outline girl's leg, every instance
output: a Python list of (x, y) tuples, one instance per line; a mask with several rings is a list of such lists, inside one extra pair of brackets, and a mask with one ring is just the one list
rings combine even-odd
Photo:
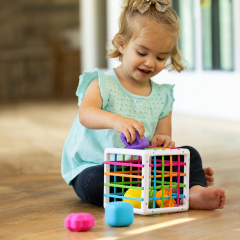
[(205, 174), (202, 165), (202, 161), (200, 156), (196, 149), (193, 148), (188, 146), (184, 146), (181, 148), (187, 148), (190, 152), (190, 179), (189, 186), (190, 184), (189, 197), (189, 207), (192, 209), (206, 209), (210, 210), (215, 209), (223, 209), (226, 201), (226, 197), (225, 192), (223, 189), (217, 188), (207, 188), (207, 184)]
[[(99, 205), (103, 206), (104, 184), (104, 165), (98, 165), (91, 167), (87, 168), (80, 173), (77, 177), (72, 180), (72, 184), (75, 192), (79, 198), (88, 203)], [(110, 181), (114, 183), (114, 177), (110, 175)], [(117, 177), (117, 181), (121, 182), (122, 178), (121, 177)], [(111, 186), (110, 188), (110, 192), (113, 192), (113, 188)], [(121, 191), (121, 188), (117, 188), (117, 192)], [(113, 167), (111, 165), (111, 171), (113, 171)], [(130, 168), (125, 168), (126, 172)], [(112, 197), (109, 201), (113, 201)], [(116, 200), (119, 201), (119, 199)]]
[[(202, 164), (202, 160), (200, 155), (196, 149), (190, 146), (183, 146), (179, 148), (185, 148), (189, 150), (190, 152), (190, 169), (189, 188), (190, 188), (196, 185), (201, 185), (199, 186), (206, 187), (207, 185), (206, 180)], [(183, 156), (181, 160), (182, 162), (183, 160)], [(183, 166), (181, 170), (183, 171)]]
[(95, 166), (87, 168), (80, 173), (76, 178), (72, 180), (72, 183), (74, 190), (79, 198), (88, 203), (99, 205), (103, 206), (103, 194), (104, 188), (103, 190), (104, 180), (104, 165), (97, 165), (99, 166)]

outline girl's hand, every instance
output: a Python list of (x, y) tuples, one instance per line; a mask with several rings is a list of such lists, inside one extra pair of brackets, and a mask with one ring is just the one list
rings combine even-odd
[(135, 131), (137, 130), (141, 138), (145, 137), (144, 136), (145, 129), (143, 124), (140, 122), (133, 119), (120, 116), (118, 116), (114, 124), (114, 128), (117, 132), (122, 133), (125, 135), (127, 142), (133, 143), (132, 142), (136, 139), (136, 135)]
[(170, 147), (174, 148), (175, 146), (175, 142), (171, 140), (171, 137), (167, 135), (155, 135), (152, 139), (152, 146)]

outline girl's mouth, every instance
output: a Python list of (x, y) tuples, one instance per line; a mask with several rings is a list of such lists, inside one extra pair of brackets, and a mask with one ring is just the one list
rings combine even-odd
[(150, 74), (151, 72), (152, 71), (138, 68), (139, 71), (142, 76), (146, 76)]

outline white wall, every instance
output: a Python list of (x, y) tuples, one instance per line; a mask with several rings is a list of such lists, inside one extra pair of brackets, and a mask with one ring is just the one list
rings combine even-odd
[[(104, 47), (98, 43), (103, 40), (106, 40), (106, 44), (110, 44), (114, 36), (118, 30), (118, 19), (126, 0), (106, 0), (106, 11), (103, 11), (103, 9), (99, 9), (105, 0), (79, 0), (80, 6), (80, 31), (81, 59), (81, 69), (88, 71), (96, 68), (97, 66), (98, 68), (103, 64), (99, 60), (101, 61), (102, 49), (99, 49), (99, 46)], [(120, 63), (117, 59), (108, 59), (108, 68), (117, 67)], [(106, 14), (107, 20), (107, 26), (104, 26), (102, 19), (104, 14)], [(104, 35), (106, 27), (107, 29), (107, 36)], [(102, 31), (98, 29), (101, 27)]]
[(233, 0), (233, 17), (234, 23), (233, 27), (234, 35), (234, 55), (235, 69), (233, 72), (223, 71), (202, 71), (202, 56), (201, 27), (200, 0), (194, 0), (195, 37), (196, 69), (195, 71), (184, 71), (181, 73), (168, 73), (166, 70), (156, 76), (152, 79), (158, 83), (163, 83), (176, 84), (175, 89), (175, 97), (176, 101), (174, 105), (174, 111), (183, 114), (215, 118), (231, 120), (236, 121), (240, 121), (240, 29), (239, 25), (240, 21), (240, 0)]
[(234, 54), (235, 70), (239, 72), (240, 72), (240, 1), (238, 0), (233, 0), (233, 10), (234, 22), (233, 26), (234, 32), (234, 48), (235, 56)]
[(96, 1), (98, 0), (79, 0), (80, 6), (80, 30), (81, 58), (81, 69), (83, 69), (87, 71), (93, 69), (97, 66), (98, 53), (97, 48), (98, 44), (97, 43), (97, 20), (98, 16), (96, 5)]
[[(121, 14), (122, 8), (124, 6), (125, 2), (125, 0), (107, 0), (107, 33), (108, 31), (107, 38), (107, 42), (109, 45), (110, 47), (111, 43), (111, 42), (118, 31), (118, 26), (119, 26), (118, 22), (120, 14)], [(108, 68), (114, 68), (120, 65), (120, 62), (116, 59), (108, 59)]]
[(229, 73), (229, 72), (212, 71), (206, 72), (187, 72), (187, 71), (180, 73), (168, 73), (167, 71), (163, 71), (152, 79), (157, 83), (161, 83), (175, 84), (174, 96), (176, 100), (174, 104), (174, 111), (178, 113), (183, 114), (231, 120), (236, 121), (240, 121), (240, 73), (234, 72)]

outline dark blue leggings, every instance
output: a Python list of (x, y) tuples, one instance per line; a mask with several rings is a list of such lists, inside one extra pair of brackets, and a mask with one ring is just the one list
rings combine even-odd
[[(103, 206), (104, 171), (104, 165), (99, 165), (97, 166), (89, 167), (84, 170), (76, 177), (72, 181), (73, 188), (79, 198), (86, 202), (93, 204), (99, 205)], [(190, 189), (192, 186), (199, 185), (205, 187), (207, 186), (205, 177), (202, 165), (202, 161), (200, 155), (197, 150), (192, 147), (188, 146), (179, 147), (189, 149), (190, 153), (190, 178), (189, 183)], [(110, 181), (113, 181), (113, 177), (110, 177)], [(183, 161), (183, 156), (181, 156), (181, 161)], [(116, 181), (121, 181), (121, 177), (120, 179)], [(175, 160), (177, 159), (172, 159)]]

